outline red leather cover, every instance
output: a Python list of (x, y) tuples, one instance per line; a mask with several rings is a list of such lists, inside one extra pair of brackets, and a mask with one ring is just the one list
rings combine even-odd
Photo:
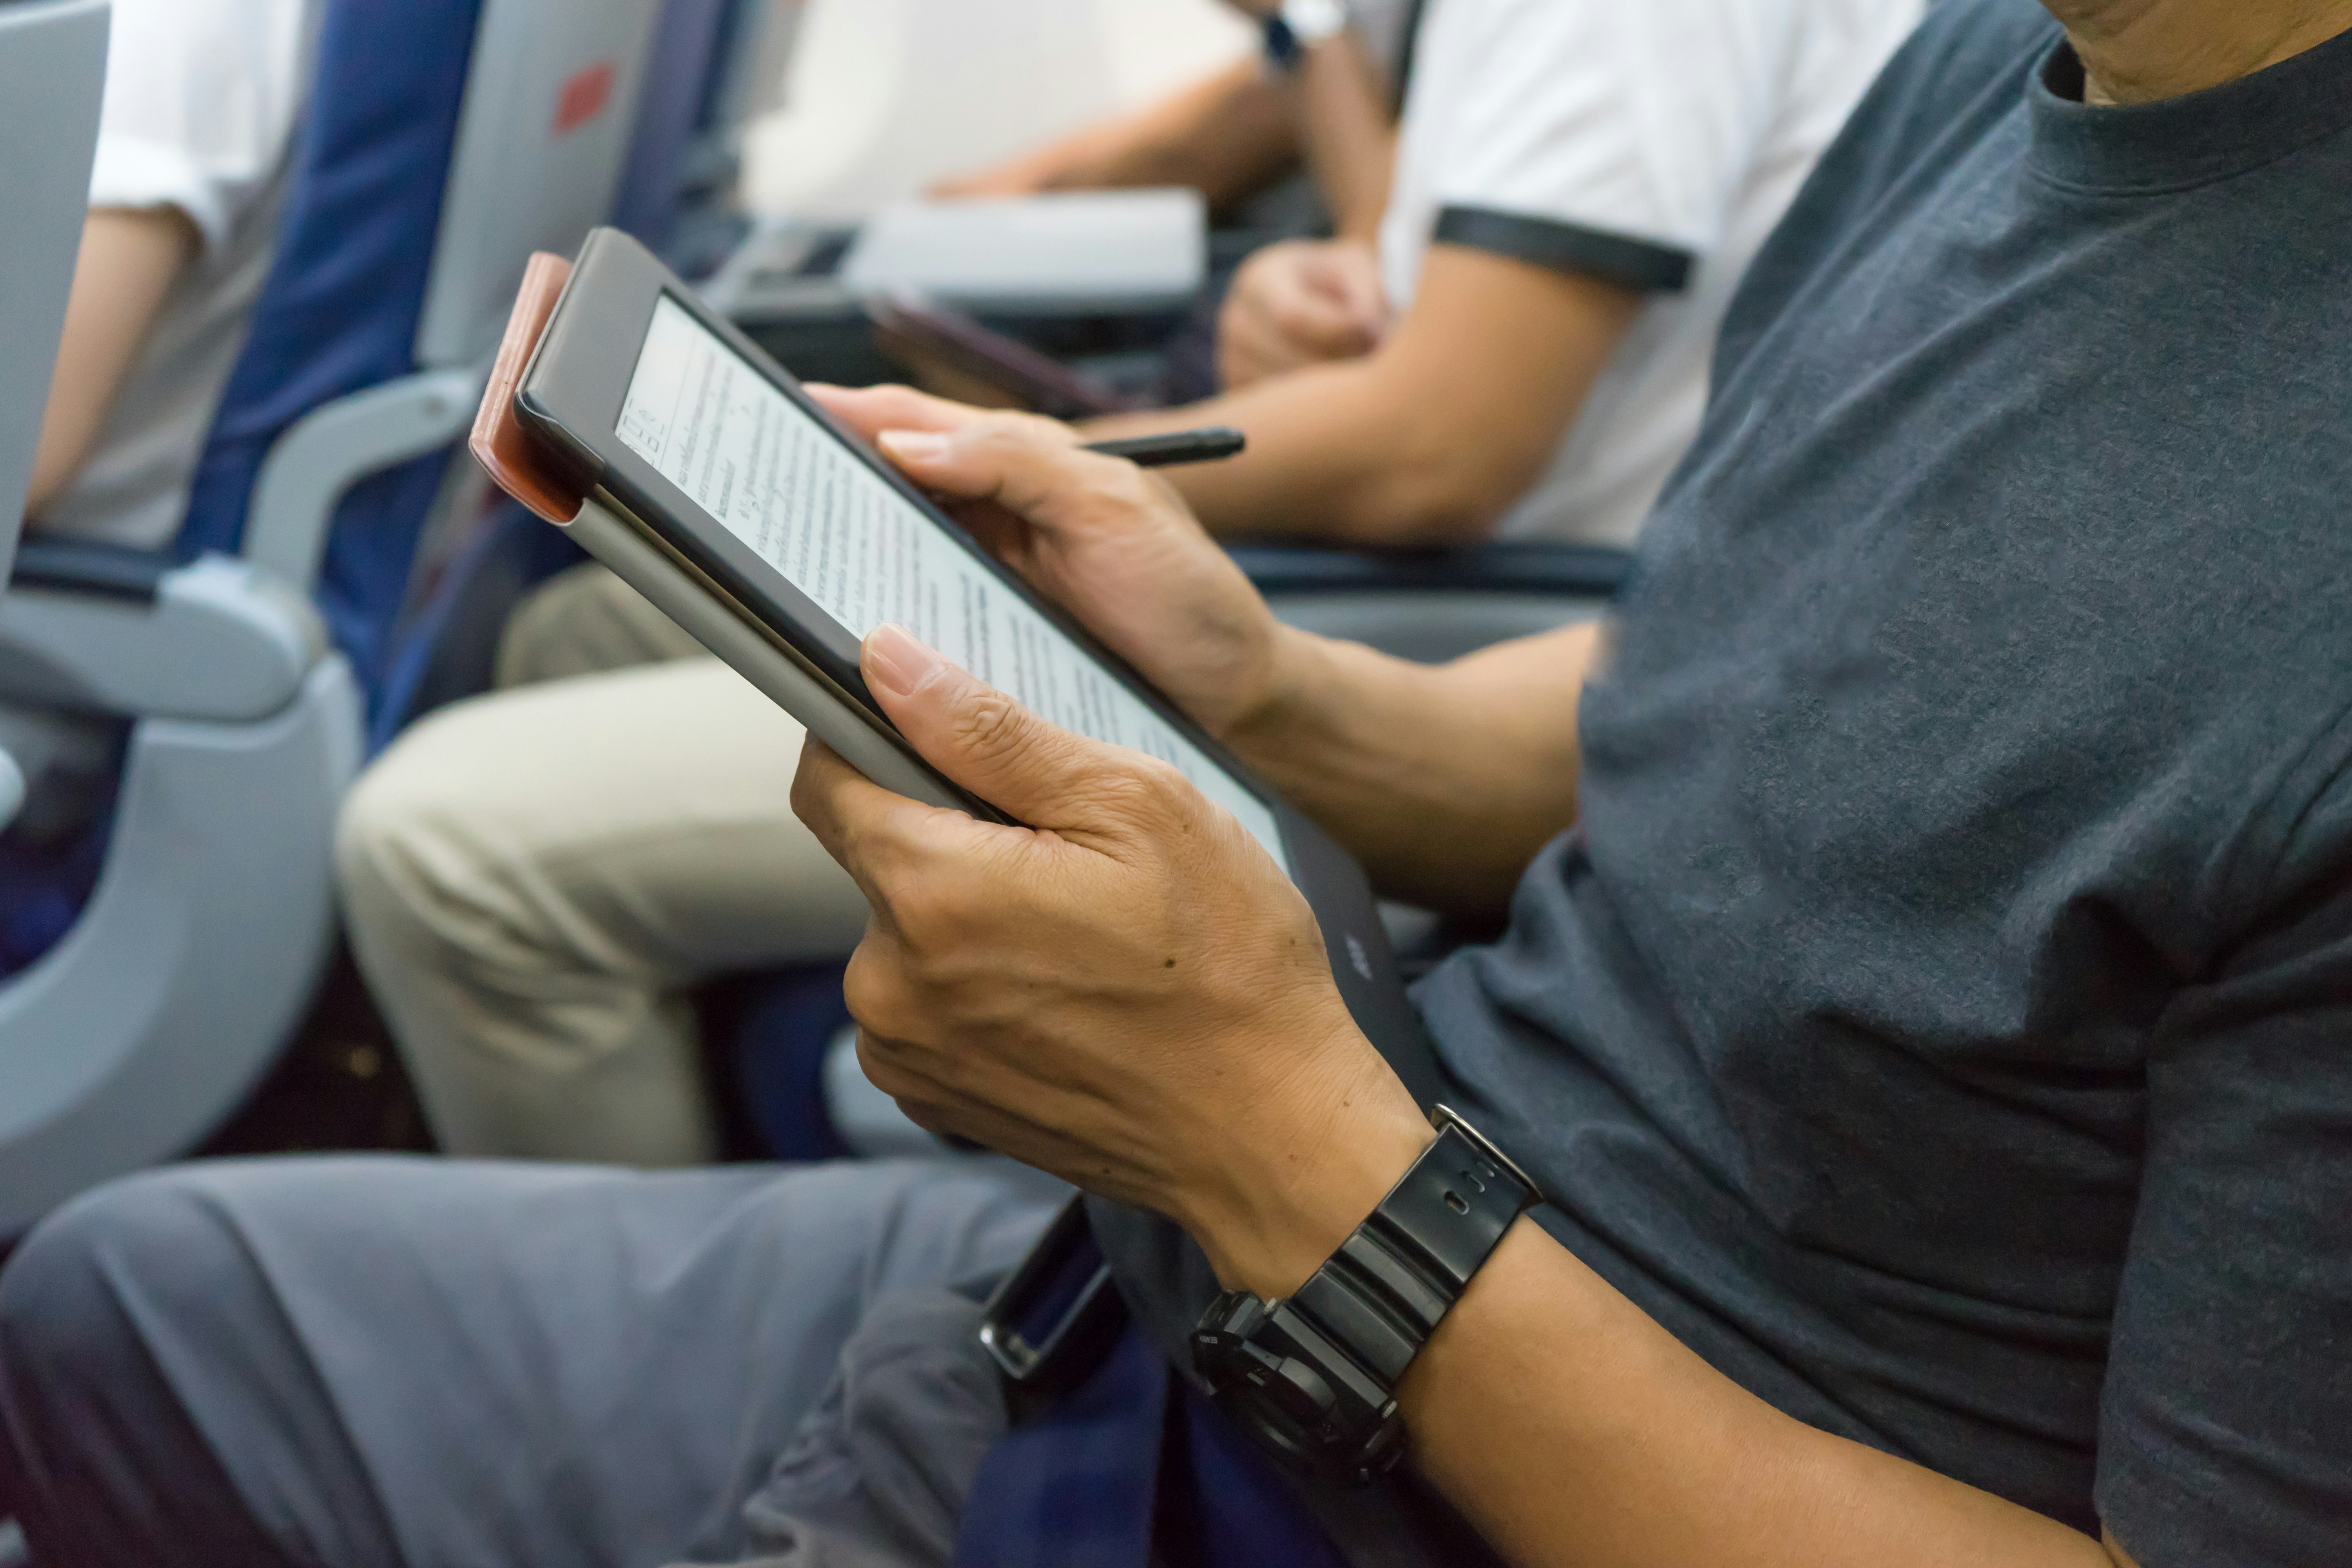
[(570, 260), (543, 251), (530, 257), (469, 438), (473, 455), (500, 488), (542, 519), (562, 526), (576, 519), (585, 496), (551, 476), (514, 410), (520, 382), (572, 270)]

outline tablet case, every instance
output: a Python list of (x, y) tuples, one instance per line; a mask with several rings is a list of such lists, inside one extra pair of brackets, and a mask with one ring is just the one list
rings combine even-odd
[(868, 778), (896, 793), (950, 810), (970, 807), (877, 731), (824, 681), (757, 628), (755, 621), (729, 612), (725, 590), (660, 548), (603, 496), (585, 494), (568, 485), (543, 462), (515, 413), (516, 394), (572, 272), (571, 261), (541, 252), (530, 258), (472, 432), (470, 449), (495, 481), (536, 515), (566, 530), (592, 554)]

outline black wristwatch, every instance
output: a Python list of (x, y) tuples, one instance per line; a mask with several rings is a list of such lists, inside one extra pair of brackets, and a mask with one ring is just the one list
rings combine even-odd
[(1431, 1116), (1440, 1133), (1368, 1218), (1292, 1297), (1270, 1301), (1245, 1291), (1228, 1291), (1213, 1303), (1192, 1335), (1194, 1364), (1218, 1406), (1278, 1457), (1315, 1472), (1367, 1485), (1400, 1461), (1406, 1447), (1394, 1392), (1412, 1362), (1519, 1214), (1542, 1200), (1533, 1182), (1462, 1118), (1442, 1105)]

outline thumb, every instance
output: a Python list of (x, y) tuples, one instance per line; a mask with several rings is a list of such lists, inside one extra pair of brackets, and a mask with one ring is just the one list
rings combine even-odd
[(860, 666), (874, 696), (917, 752), (952, 782), (1029, 826), (1083, 832), (1113, 826), (1097, 809), (1106, 782), (1135, 773), (1134, 759), (1116, 749), (1066, 730), (962, 669), (898, 626), (886, 624), (866, 636)]

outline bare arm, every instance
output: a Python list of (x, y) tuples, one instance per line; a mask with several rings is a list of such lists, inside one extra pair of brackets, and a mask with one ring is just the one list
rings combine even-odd
[(1642, 297), (1619, 286), (1466, 247), (1433, 246), (1412, 306), (1374, 353), (1357, 361), (1310, 366), (1186, 408), (1099, 422), (1098, 434), (1124, 434), (1229, 423), (1247, 432), (1250, 450), (1234, 461), (1178, 471), (1173, 480), (1212, 533), (1287, 534), (1368, 543), (1444, 543), (1479, 540), (1539, 476), (1638, 311)]
[(1316, 47), (1289, 82), (1273, 80), (1254, 55), (1140, 109), (1095, 123), (992, 167), (941, 181), (933, 194), (949, 196), (1032, 194), (1049, 190), (1119, 188), (1174, 184), (1198, 189), (1217, 207), (1243, 199), (1269, 184), (1303, 152), (1341, 237), (1369, 239), (1376, 233), (1388, 196), (1395, 134), (1381, 70), (1351, 32)]
[(1575, 819), (1579, 766), (1577, 719), (1580, 690), (1600, 647), (1601, 626), (1591, 624), (1499, 645), (1441, 667), (1418, 665), (1288, 628), (1278, 630), (1277, 670), (1269, 698), (1224, 733), (1235, 752), (1357, 855), (1380, 891), (1433, 909), (1470, 915), (1499, 913), (1535, 852)]
[(116, 396), (174, 282), (194, 252), (196, 237), (187, 220), (175, 210), (97, 209), (88, 215), (42, 430), (39, 436), (26, 511), (35, 517), (71, 483), (89, 457)]
[(1388, 202), (1396, 143), (1396, 127), (1390, 112), (1390, 91), (1381, 71), (1352, 28), (1310, 50), (1289, 89), (1299, 140), (1339, 237), (1369, 242), (1375, 238)]
[(940, 183), (933, 194), (944, 195), (1023, 195), (1052, 190), (1181, 185), (1200, 190), (1213, 206), (1226, 205), (1262, 188), (1298, 153), (1291, 111), (1280, 87), (1267, 79), (1255, 58), (1245, 58), (1170, 96), (1129, 112), (1091, 125), (992, 168)]
[[(1684, 1562), (1771, 1568), (1876, 1568), (1887, 1563), (1974, 1568), (2129, 1568), (2132, 1561), (2111, 1537), (2102, 1545), (2045, 1517), (1913, 1463), (1801, 1424), (1732, 1383), (1615, 1291), (1530, 1220), (1520, 1221), (1407, 1375), (1402, 1400), (1423, 1468), (1510, 1562), (1600, 1568)], [(1291, 1265), (1300, 1279), (1322, 1260)]]

